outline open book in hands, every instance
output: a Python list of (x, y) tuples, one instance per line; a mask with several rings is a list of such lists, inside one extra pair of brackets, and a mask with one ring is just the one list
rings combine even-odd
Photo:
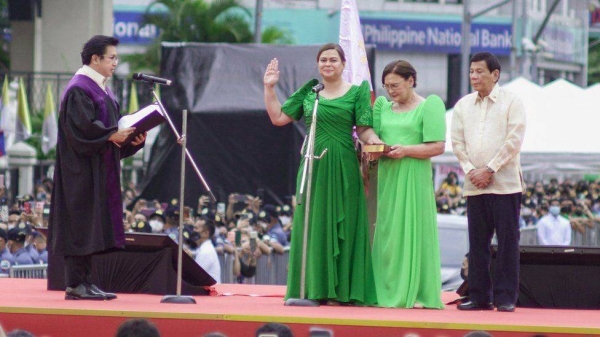
[(131, 127), (135, 127), (135, 131), (129, 135), (127, 139), (119, 145), (123, 146), (128, 144), (132, 141), (139, 135), (149, 130), (162, 123), (167, 119), (161, 114), (158, 104), (156, 102), (142, 108), (134, 113), (122, 117), (118, 122), (118, 130)]

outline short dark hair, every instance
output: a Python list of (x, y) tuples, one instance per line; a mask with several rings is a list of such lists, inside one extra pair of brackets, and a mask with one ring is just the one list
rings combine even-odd
[(85, 43), (81, 52), (82, 65), (89, 65), (91, 62), (92, 56), (95, 55), (103, 56), (105, 54), (107, 46), (116, 46), (120, 43), (118, 38), (102, 35), (96, 35), (89, 40)]
[(414, 81), (413, 88), (417, 88), (417, 73), (415, 69), (408, 61), (402, 60), (398, 60), (389, 63), (384, 69), (382, 75), (382, 84), (386, 83), (385, 82), (385, 77), (390, 74), (395, 74), (407, 80), (412, 76)]
[(140, 336), (149, 337), (160, 337), (160, 333), (156, 327), (153, 323), (145, 319), (129, 319), (120, 325), (116, 333), (116, 337), (136, 337)]
[(279, 323), (266, 323), (257, 329), (255, 335), (257, 337), (261, 335), (261, 334), (270, 333), (276, 334), (279, 337), (293, 337), (293, 334), (290, 328), (286, 325)]
[(204, 226), (209, 232), (210, 237), (211, 239), (214, 235), (216, 230), (216, 226), (214, 222), (210, 219), (206, 217), (202, 217), (202, 218), (204, 221)]
[(316, 60), (318, 62), (321, 55), (324, 51), (331, 50), (336, 50), (338, 53), (342, 62), (346, 62), (345, 54), (343, 49), (339, 44), (333, 43), (329, 43), (325, 44), (319, 49)]
[(471, 63), (482, 61), (485, 61), (487, 67), (490, 72), (497, 70), (501, 73), (501, 67), (500, 63), (498, 59), (494, 54), (487, 52), (481, 52), (475, 54), (471, 57), (470, 62)]

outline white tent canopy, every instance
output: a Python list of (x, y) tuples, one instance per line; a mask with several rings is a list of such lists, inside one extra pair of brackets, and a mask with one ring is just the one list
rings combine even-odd
[[(504, 88), (518, 94), (524, 102), (527, 116), (527, 129), (525, 138), (522, 148), (521, 159), (524, 173), (559, 175), (594, 173), (600, 172), (600, 114), (598, 110), (598, 101), (600, 97), (600, 84), (584, 89), (562, 79), (554, 81), (544, 86), (540, 86), (524, 78), (520, 77), (503, 85)], [(450, 135), (452, 116), (452, 109), (446, 114), (447, 122), (446, 151), (444, 155), (433, 158), (434, 163), (457, 164), (456, 159), (453, 154)]]

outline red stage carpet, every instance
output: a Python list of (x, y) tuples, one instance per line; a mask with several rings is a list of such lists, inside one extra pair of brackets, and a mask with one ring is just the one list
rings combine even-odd
[[(402, 336), (411, 333), (421, 336), (462, 336), (472, 330), (485, 330), (496, 336), (531, 336), (535, 334), (544, 334), (548, 336), (565, 336), (600, 335), (600, 310), (566, 310), (517, 308), (516, 313), (502, 313), (494, 311), (478, 312), (462, 312), (457, 310), (455, 305), (449, 305), (444, 310), (343, 307), (322, 306), (317, 308), (287, 307), (283, 305), (284, 286), (239, 285), (225, 284), (215, 286), (220, 296), (195, 296), (197, 304), (160, 304), (161, 295), (118, 294), (119, 298), (113, 301), (64, 301), (64, 292), (46, 290), (46, 280), (12, 279), (0, 279), (0, 322), (6, 332), (19, 328), (27, 330), (38, 336), (113, 336), (119, 325), (126, 319), (140, 317), (149, 319), (157, 325), (163, 336), (201, 336), (208, 332), (219, 331), (229, 336), (254, 336), (254, 331), (265, 322), (277, 322), (286, 324), (293, 329), (295, 336), (309, 336), (309, 327), (320, 327), (332, 330), (335, 336)], [(443, 299), (446, 303), (458, 297), (453, 293), (443, 293)]]

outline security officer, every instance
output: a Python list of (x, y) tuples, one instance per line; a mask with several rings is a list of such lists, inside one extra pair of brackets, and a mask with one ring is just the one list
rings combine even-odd
[(35, 264), (41, 263), (40, 262), (40, 258), (39, 253), (33, 244), (33, 237), (35, 232), (33, 228), (29, 222), (22, 222), (17, 226), (21, 229), (24, 229), (26, 234), (25, 248), (28, 253)]
[(166, 209), (165, 214), (166, 221), (164, 227), (163, 233), (166, 234), (170, 237), (177, 243), (179, 234), (178, 227), (179, 229), (179, 217), (180, 215), (179, 206), (175, 205), (171, 205)]
[(34, 263), (30, 255), (24, 246), (27, 234), (26, 229), (20, 226), (16, 226), (18, 227), (13, 228), (8, 231), (8, 243), (9, 249), (13, 257), (11, 264), (14, 265), (30, 265)]
[(7, 246), (8, 239), (8, 235), (6, 230), (0, 228), (0, 274), (8, 274), (9, 268), (10, 268), (13, 257), (9, 250)]

